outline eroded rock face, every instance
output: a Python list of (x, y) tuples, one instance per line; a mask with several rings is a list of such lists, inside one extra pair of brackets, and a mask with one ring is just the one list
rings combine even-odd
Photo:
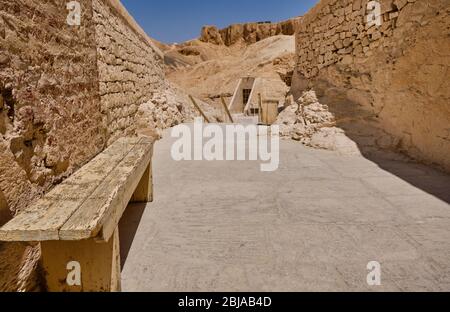
[(3, 192), (1, 190), (0, 192), (0, 224), (4, 224), (8, 221), (9, 221), (11, 217), (10, 212), (8, 208), (8, 204), (5, 196)]
[(297, 34), (297, 66), (294, 73), (293, 92), (298, 96), (305, 90), (312, 87), (336, 117), (338, 125), (361, 147), (371, 140), (375, 144), (406, 153), (420, 161), (437, 164), (450, 171), (450, 133), (448, 127), (450, 123), (450, 82), (447, 78), (450, 67), (450, 2), (446, 0), (421, 1), (417, 0), (379, 0), (381, 7), (381, 26), (367, 24), (367, 0), (323, 0), (300, 20)]
[[(282, 101), (289, 87), (295, 62), (295, 42), (294, 37), (281, 35), (268, 38), (251, 45), (245, 45), (237, 44), (230, 47), (216, 45), (198, 41), (185, 43), (177, 47), (177, 50), (193, 47), (198, 51), (202, 51), (201, 55), (204, 56), (204, 60), (198, 56), (185, 57), (193, 61), (193, 65), (184, 66), (168, 71), (167, 78), (191, 94), (207, 102), (223, 111), (220, 96), (224, 97), (227, 103), (229, 103), (241, 78), (246, 75), (261, 78), (275, 83), (266, 85), (271, 89), (279, 89), (275, 93), (282, 93), (279, 100)], [(274, 92), (266, 92), (270, 94)]]
[(206, 26), (202, 28), (201, 33), (201, 41), (206, 42), (212, 43), (218, 45), (223, 45), (224, 43), (221, 35), (218, 28), (214, 26)]
[(280, 35), (294, 35), (297, 22), (299, 18), (293, 19), (278, 23), (273, 23), (267, 22), (257, 23), (235, 24), (220, 30), (213, 26), (205, 26), (202, 30), (200, 40), (204, 42), (207, 42), (219, 45), (225, 44), (226, 46), (230, 46), (239, 42), (243, 42), (247, 44), (252, 44), (270, 37)]

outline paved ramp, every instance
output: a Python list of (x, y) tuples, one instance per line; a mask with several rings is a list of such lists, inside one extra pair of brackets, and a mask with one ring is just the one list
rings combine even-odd
[[(122, 225), (123, 291), (389, 291), (450, 290), (450, 213), (449, 176), (424, 166), (387, 159), (373, 161), (360, 157), (343, 157), (332, 152), (308, 149), (295, 142), (282, 140), (280, 169), (272, 173), (261, 173), (258, 162), (175, 162), (170, 158), (171, 139), (167, 137), (156, 144), (154, 160), (155, 201), (146, 207), (137, 205), (128, 210)], [(369, 261), (379, 261), (382, 266), (382, 286), (368, 287), (366, 280), (368, 272), (366, 267)]]
[(233, 114), (232, 116), (234, 121), (236, 124), (249, 125), (257, 125), (259, 121), (258, 116), (247, 116), (243, 114)]

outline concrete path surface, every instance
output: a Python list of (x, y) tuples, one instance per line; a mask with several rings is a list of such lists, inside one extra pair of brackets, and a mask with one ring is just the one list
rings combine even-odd
[[(280, 169), (271, 173), (260, 172), (259, 162), (243, 161), (208, 162), (204, 161), (173, 161), (169, 153), (173, 141), (167, 133), (165, 138), (156, 144), (153, 163), (155, 201), (147, 205), (134, 205), (128, 209), (121, 225), (121, 242), (123, 262), (122, 287), (124, 291), (450, 291), (450, 177), (426, 166), (389, 159), (368, 160), (360, 156), (343, 157), (333, 152), (309, 149), (294, 141), (280, 141)], [(367, 263), (377, 260), (381, 265), (381, 286), (367, 286)]]

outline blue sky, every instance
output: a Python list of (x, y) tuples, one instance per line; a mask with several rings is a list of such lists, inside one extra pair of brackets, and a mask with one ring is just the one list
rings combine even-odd
[(181, 42), (198, 37), (203, 25), (215, 25), (222, 28), (234, 23), (239, 23), (259, 21), (279, 21), (303, 14), (316, 4), (319, 0), (197, 0), (120, 0), (123, 4), (147, 33), (147, 34), (156, 39), (168, 43), (177, 42)]

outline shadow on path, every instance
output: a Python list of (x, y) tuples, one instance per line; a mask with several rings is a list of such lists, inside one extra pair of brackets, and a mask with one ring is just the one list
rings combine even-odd
[[(398, 152), (403, 144), (403, 142), (397, 140), (391, 136), (380, 127), (378, 118), (374, 112), (370, 112), (362, 106), (351, 101), (336, 88), (328, 88), (326, 92), (318, 99), (322, 103), (328, 105), (330, 112), (335, 115), (337, 122), (336, 126), (344, 130), (347, 137), (356, 143), (363, 157), (371, 161), (376, 164), (382, 169), (394, 175), (415, 187), (447, 203), (450, 203), (450, 176), (442, 170), (437, 167), (422, 164), (414, 160), (405, 154)], [(386, 149), (380, 149), (380, 146), (386, 146)]]
[(147, 203), (135, 203), (128, 206), (119, 224), (120, 248), (121, 264), (122, 269), (126, 261), (137, 231), (146, 207)]

